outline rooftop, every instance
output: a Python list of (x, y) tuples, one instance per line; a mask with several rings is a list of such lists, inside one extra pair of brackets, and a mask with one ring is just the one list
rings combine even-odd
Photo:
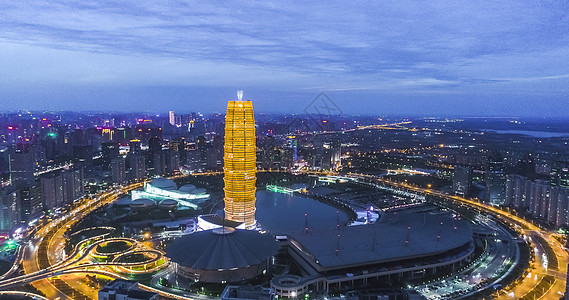
[(148, 184), (157, 188), (168, 190), (177, 190), (177, 186), (175, 182), (171, 180), (166, 178), (158, 177), (159, 178), (155, 178), (149, 183)]
[(354, 266), (424, 257), (446, 252), (464, 245), (472, 240), (472, 231), (469, 221), (454, 218), (446, 214), (408, 213), (396, 212), (384, 214), (380, 222), (369, 225), (352, 226), (337, 228), (328, 228), (298, 232), (290, 234), (290, 242), (298, 249), (302, 249), (317, 264), (324, 268), (354, 267)]
[(226, 270), (245, 267), (262, 263), (269, 257), (275, 254), (279, 247), (278, 243), (270, 236), (255, 231), (235, 229), (231, 228), (223, 232), (212, 230), (198, 232), (178, 238), (166, 248), (167, 256), (173, 261), (183, 266), (195, 269), (210, 270)]

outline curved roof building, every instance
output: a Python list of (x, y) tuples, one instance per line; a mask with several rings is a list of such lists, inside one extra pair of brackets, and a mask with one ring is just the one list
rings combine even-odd
[(179, 191), (189, 193), (195, 190), (196, 190), (196, 186), (192, 184), (186, 184), (179, 188)]
[(226, 227), (211, 230), (198, 232), (178, 238), (166, 248), (166, 255), (177, 264), (177, 270), (180, 275), (204, 282), (237, 282), (255, 277), (262, 274), (267, 268), (270, 258), (275, 255), (279, 247), (278, 243), (271, 236), (258, 233), (257, 231), (243, 230)]
[(177, 186), (175, 182), (169, 179), (158, 177), (160, 178), (155, 178), (150, 182), (146, 184), (149, 185), (155, 188), (165, 190), (177, 190)]
[(465, 247), (473, 240), (473, 233), (469, 222), (465, 220), (454, 219), (448, 214), (409, 213), (397, 212), (384, 214), (380, 222), (369, 225), (349, 226), (334, 230), (330, 228), (297, 232), (289, 235), (290, 248), (296, 252), (318, 272), (325, 272), (368, 265), (422, 258), (431, 257)]
[(129, 205), (132, 210), (138, 211), (149, 210), (155, 207), (155, 205), (156, 205), (154, 201), (149, 199), (144, 199), (140, 198), (142, 199), (137, 199), (132, 201)]
[(174, 200), (170, 199), (166, 199), (159, 202), (158, 206), (160, 209), (169, 210), (177, 210), (178, 208), (178, 202)]
[(145, 184), (143, 191), (136, 190), (131, 192), (131, 196), (133, 200), (144, 198), (153, 200), (159, 202), (167, 199), (176, 201), (179, 206), (185, 206), (197, 209), (199, 208), (198, 204), (210, 198), (210, 196), (204, 188), (197, 188), (193, 185), (189, 184), (183, 186), (179, 189), (174, 181), (166, 178), (154, 178), (153, 180)]

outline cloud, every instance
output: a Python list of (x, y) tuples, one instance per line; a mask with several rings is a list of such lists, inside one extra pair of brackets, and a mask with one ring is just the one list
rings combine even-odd
[[(162, 85), (220, 87), (244, 86), (264, 89), (304, 91), (318, 89), (348, 92), (357, 90), (404, 92), (433, 91), (471, 92), (483, 86), (488, 89), (514, 93), (525, 88), (520, 82), (552, 81), (548, 89), (562, 94), (569, 62), (569, 2), (496, 1), (455, 2), (451, 1), (353, 1), (348, 4), (342, 1), (309, 1), (293, 5), (281, 2), (251, 1), (244, 2), (188, 1), (70, 1), (60, 2), (31, 0), (27, 1), (4, 1), (0, 14), (0, 53), (5, 60), (0, 59), (0, 77), (5, 80), (0, 86), (21, 83), (31, 80), (76, 84), (95, 84)], [(528, 85), (532, 88), (546, 89), (540, 86)]]

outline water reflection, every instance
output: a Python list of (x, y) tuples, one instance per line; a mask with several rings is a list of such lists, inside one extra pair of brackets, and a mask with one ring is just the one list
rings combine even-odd
[(337, 224), (338, 214), (341, 225), (347, 221), (347, 215), (340, 211), (337, 215), (337, 209), (309, 198), (289, 195), (267, 191), (258, 191), (256, 194), (257, 199), (256, 206), (256, 218), (263, 228), (275, 234), (281, 234), (292, 231), (302, 231), (305, 227), (305, 213), (308, 214), (308, 223), (309, 229), (323, 228), (328, 227), (335, 227)]

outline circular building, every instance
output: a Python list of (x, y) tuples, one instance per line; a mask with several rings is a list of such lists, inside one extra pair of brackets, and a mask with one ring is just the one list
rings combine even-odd
[(153, 188), (160, 190), (177, 190), (177, 186), (175, 182), (169, 179), (160, 177), (158, 178), (154, 178), (151, 182), (147, 183)]
[(178, 203), (176, 200), (168, 199), (164, 199), (166, 200), (162, 200), (158, 205), (159, 208), (161, 209), (170, 211), (179, 209), (178, 208)]
[(196, 279), (202, 282), (219, 283), (227, 283), (243, 281), (261, 275), (268, 268), (271, 257), (277, 253), (279, 246), (272, 236), (261, 234), (255, 231), (237, 229), (227, 227), (198, 232), (178, 238), (166, 248), (166, 255), (174, 263), (179, 275), (192, 279)]
[(129, 205), (132, 211), (145, 211), (153, 209), (156, 205), (154, 201), (149, 199), (137, 199), (132, 201)]

